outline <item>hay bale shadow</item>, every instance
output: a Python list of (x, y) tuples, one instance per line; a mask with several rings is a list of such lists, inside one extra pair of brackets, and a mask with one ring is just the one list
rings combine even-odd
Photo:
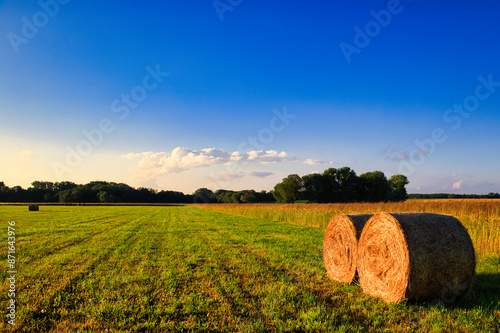
[(448, 309), (469, 310), (477, 308), (481, 308), (485, 311), (492, 309), (497, 308), (500, 303), (500, 273), (482, 273), (476, 275), (475, 281), (467, 294), (453, 298), (453, 291), (445, 297), (431, 301), (415, 299), (405, 301), (407, 305), (421, 306), (425, 308), (436, 306), (443, 306)]
[(482, 274), (477, 274), (474, 282), (469, 294), (457, 301), (456, 304), (450, 304), (450, 308), (471, 309), (479, 306), (485, 309), (498, 305), (500, 301), (500, 273), (480, 273)]

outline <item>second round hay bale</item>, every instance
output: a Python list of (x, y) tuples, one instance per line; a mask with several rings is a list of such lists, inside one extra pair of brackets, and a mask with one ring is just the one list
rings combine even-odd
[(365, 214), (361, 215), (352, 215), (338, 214), (332, 218), (325, 232), (323, 255), (328, 277), (337, 281), (351, 283), (354, 279), (356, 275), (357, 258), (356, 253), (358, 240), (364, 225), (372, 215)]
[(427, 213), (380, 213), (375, 215), (366, 223), (358, 244), (358, 271), (360, 284), (365, 292), (380, 297), (387, 302), (398, 302), (405, 299), (434, 300), (441, 300), (447, 303), (451, 302), (467, 293), (474, 279), (476, 262), (474, 248), (470, 237), (467, 231), (457, 219), (451, 216)]

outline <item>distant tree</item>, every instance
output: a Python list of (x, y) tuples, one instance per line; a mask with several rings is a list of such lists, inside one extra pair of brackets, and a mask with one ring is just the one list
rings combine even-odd
[(76, 202), (89, 203), (98, 202), (97, 193), (90, 188), (86, 186), (77, 186), (75, 188), (59, 192), (59, 202)]
[(136, 196), (141, 202), (148, 203), (153, 203), (158, 202), (158, 191), (154, 189), (150, 188), (139, 187), (135, 192), (134, 196)]
[(9, 200), (9, 188), (5, 185), (3, 181), (1, 182), (0, 183), (0, 202), (8, 202)]
[(224, 195), (229, 191), (222, 189), (218, 189), (212, 194), (210, 200), (212, 201), (210, 202), (224, 203)]
[(210, 199), (214, 192), (206, 188), (198, 188), (193, 194), (193, 202), (198, 203), (210, 203)]
[(253, 203), (257, 201), (257, 199), (255, 195), (255, 191), (251, 190), (247, 190), (239, 192), (240, 194), (240, 199), (239, 197), (240, 202), (245, 203)]
[(55, 196), (57, 192), (55, 188), (55, 184), (53, 182), (43, 181), (33, 181), (31, 185), (32, 185), (27, 191), (26, 196), (23, 201), (40, 202), (52, 202), (55, 200)]
[(46, 181), (35, 181), (33, 182), (32, 183), (32, 188), (35, 190), (40, 190), (51, 191), (55, 190), (54, 183)]
[(220, 202), (225, 203), (241, 203), (240, 199), (241, 195), (239, 192), (231, 191), (227, 191), (220, 195), (221, 197), (221, 198)]
[(50, 193), (45, 193), (43, 196), (43, 201), (46, 202), (56, 202), (56, 198), (55, 198), (54, 194)]
[(256, 202), (274, 202), (275, 200), (274, 195), (273, 197), (272, 191), (268, 192), (264, 190), (263, 191), (255, 193), (256, 198)]
[(54, 190), (59, 191), (69, 190), (74, 188), (78, 186), (78, 185), (72, 182), (66, 181), (62, 181), (64, 182), (56, 182), (54, 185)]
[(120, 201), (116, 196), (105, 191), (100, 191), (98, 194), (99, 199), (101, 203), (113, 203), (120, 202)]
[(389, 185), (391, 189), (388, 193), (387, 198), (390, 201), (402, 201), (406, 200), (408, 196), (407, 193), (405, 186), (409, 183), (408, 179), (405, 175), (399, 174), (395, 175), (393, 175), (388, 181)]
[(387, 193), (391, 191), (391, 188), (386, 177), (383, 172), (379, 171), (372, 172), (367, 172), (359, 176), (359, 193), (360, 201), (375, 202), (385, 201), (387, 197)]
[(356, 174), (355, 171), (348, 167), (344, 167), (337, 169), (335, 176), (336, 182), (338, 185), (338, 202), (353, 202), (357, 200), (358, 196), (359, 178)]
[(277, 184), (274, 188), (273, 194), (278, 202), (287, 203), (293, 203), (298, 198), (299, 192), (303, 186), (301, 177), (296, 174), (291, 174), (282, 180), (282, 182)]
[(24, 189), (20, 186), (13, 186), (9, 191), (8, 190), (7, 201), (12, 202), (32, 202), (28, 196), (27, 190)]
[(284, 198), (282, 197), (281, 190), (278, 188), (282, 186), (281, 183), (277, 183), (279, 184), (276, 184), (272, 192), (273, 194), (273, 196), (278, 203), (282, 203), (284, 202)]
[(334, 196), (332, 182), (333, 179), (330, 179), (328, 175), (314, 173), (302, 177), (303, 185), (303, 195), (305, 199), (311, 202), (318, 203), (323, 203), (328, 202)]
[(329, 168), (323, 171), (323, 175), (325, 184), (323, 185), (326, 187), (325, 192), (326, 190), (325, 196), (322, 202), (338, 202), (340, 198), (340, 185), (338, 181), (338, 170), (335, 168)]
[(164, 203), (184, 203), (191, 202), (193, 201), (191, 197), (187, 196), (183, 193), (175, 191), (161, 191), (156, 194), (157, 199), (157, 202)]

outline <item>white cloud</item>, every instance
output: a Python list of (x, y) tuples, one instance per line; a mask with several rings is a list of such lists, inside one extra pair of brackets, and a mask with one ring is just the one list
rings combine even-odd
[(34, 152), (30, 150), (23, 150), (23, 151), (15, 153), (14, 154), (15, 159), (21, 162), (25, 162), (31, 159), (35, 156)]
[(129, 159), (129, 160), (141, 157), (142, 155), (143, 157), (143, 153), (131, 153), (127, 154), (121, 155), (122, 158)]
[(229, 182), (234, 180), (237, 179), (243, 178), (245, 175), (245, 173), (243, 172), (221, 172), (213, 176), (213, 179), (219, 182)]
[[(407, 152), (403, 152), (396, 156), (391, 158), (392, 161), (405, 161), (409, 160), (409, 154)], [(388, 156), (387, 160), (389, 158)]]
[(400, 150), (396, 143), (392, 142), (390, 143), (389, 143), (387, 147), (380, 152), (380, 155), (384, 156), (385, 155), (392, 155), (396, 153)]
[(283, 151), (284, 152), (278, 153), (279, 152), (272, 150), (268, 150), (270, 151), (251, 151), (245, 154), (247, 154), (248, 155), (247, 160), (250, 162), (267, 163), (276, 162), (280, 162), (287, 157), (287, 153)]
[(311, 159), (307, 159), (303, 162), (306, 164), (311, 165), (333, 165), (333, 162), (329, 162), (320, 160)]
[(415, 155), (420, 156), (420, 155), (424, 155), (426, 156), (430, 155), (430, 153), (426, 148), (422, 148), (414, 151)]
[(454, 190), (458, 190), (462, 188), (463, 184), (463, 180), (460, 180), (458, 181), (454, 183), (453, 182), (452, 189)]
[(250, 175), (256, 177), (260, 178), (264, 178), (269, 176), (276, 175), (272, 172), (251, 172)]
[(274, 150), (262, 151), (252, 151), (244, 153), (237, 151), (231, 153), (223, 149), (207, 148), (199, 150), (193, 150), (186, 148), (178, 147), (169, 152), (154, 152), (132, 153), (122, 155), (122, 158), (131, 160), (135, 159), (139, 159), (136, 169), (134, 171), (140, 178), (147, 179), (151, 179), (166, 174), (174, 172), (181, 172), (186, 170), (218, 164), (225, 164), (264, 163), (281, 162), (285, 160), (288, 156), (286, 152), (278, 152)]

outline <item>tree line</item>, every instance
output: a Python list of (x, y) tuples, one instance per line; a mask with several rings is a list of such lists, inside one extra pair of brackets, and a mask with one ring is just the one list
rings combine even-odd
[(154, 189), (141, 187), (136, 189), (126, 184), (102, 181), (93, 181), (83, 185), (79, 185), (68, 181), (60, 182), (34, 181), (28, 189), (24, 189), (20, 186), (8, 187), (4, 182), (0, 182), (0, 202), (28, 202), (51, 203), (162, 203), (242, 203), (271, 202), (275, 201), (272, 192), (261, 191), (257, 192), (253, 190), (233, 191), (220, 189), (214, 192), (206, 188), (200, 188), (192, 194), (185, 194), (181, 192), (164, 190), (159, 191)]
[(315, 203), (344, 202), (363, 202), (396, 201), (404, 200), (408, 197), (405, 186), (409, 182), (405, 175), (395, 175), (388, 179), (381, 171), (368, 172), (357, 176), (355, 172), (348, 167), (338, 168), (330, 168), (321, 173), (308, 174), (301, 177), (292, 173), (275, 186), (273, 192), (249, 190), (236, 191), (220, 189), (214, 192), (206, 188), (200, 188), (192, 194), (185, 194), (181, 192), (164, 190), (159, 191), (154, 189), (141, 187), (136, 189), (126, 184), (102, 181), (93, 181), (83, 185), (79, 185), (68, 181), (59, 182), (39, 181), (34, 181), (28, 189), (17, 186), (10, 188), (0, 181), (0, 202), (5, 202), (88, 203), (244, 203), (271, 202), (292, 203), (298, 200), (304, 200)]
[(31, 186), (27, 189), (17, 186), (10, 188), (5, 185), (4, 182), (0, 182), (0, 202), (41, 202), (53, 203), (57, 202), (64, 203), (76, 202), (81, 203), (192, 203), (194, 200), (194, 196), (175, 191), (159, 191), (154, 189), (141, 187), (136, 189), (126, 184), (101, 181), (93, 181), (83, 185), (78, 185), (72, 182), (66, 181), (62, 182), (34, 181)]
[(220, 189), (214, 192), (206, 188), (200, 188), (194, 192), (195, 202), (202, 203), (239, 203), (274, 202), (275, 200), (272, 191), (269, 192), (265, 191), (257, 192), (254, 190), (250, 190), (236, 191)]
[(305, 200), (315, 203), (354, 202), (402, 201), (407, 199), (407, 192), (405, 187), (409, 182), (406, 176), (399, 174), (393, 176), (388, 179), (381, 171), (366, 172), (358, 176), (355, 171), (348, 167), (332, 168), (327, 169), (322, 173), (315, 173), (306, 175), (301, 177), (296, 174), (289, 175), (274, 187), (273, 195), (278, 202), (285, 203), (292, 203), (298, 200)]
[(463, 194), (443, 193), (421, 194), (409, 194), (408, 197), (410, 199), (500, 199), (500, 194), (498, 193), (491, 192), (487, 194)]

